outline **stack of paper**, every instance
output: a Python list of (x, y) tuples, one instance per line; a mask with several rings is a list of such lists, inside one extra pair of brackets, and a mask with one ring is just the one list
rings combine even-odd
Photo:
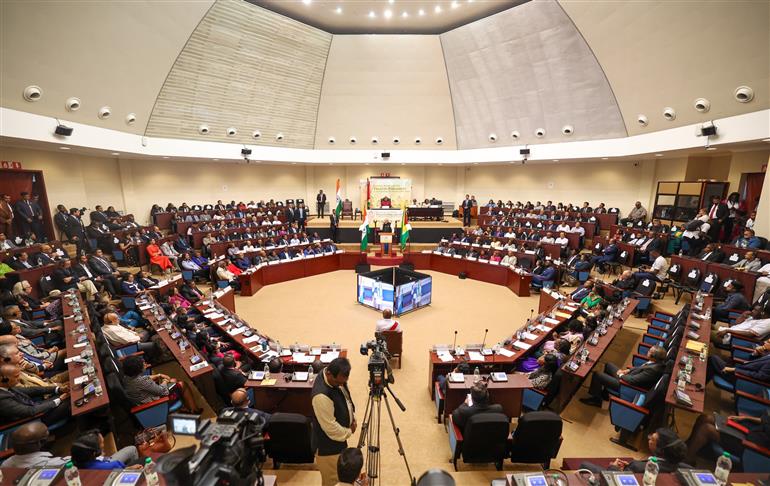
[(322, 363), (329, 363), (333, 360), (339, 357), (339, 352), (335, 351), (331, 351), (321, 354), (321, 355), (320, 359)]
[(536, 335), (525, 331), (522, 334), (523, 339), (528, 340), (535, 340), (539, 337)]
[(532, 346), (531, 345), (521, 341), (517, 341), (513, 343), (513, 346), (517, 348), (522, 350), (526, 350), (530, 348)]
[(444, 351), (438, 351), (437, 354), (439, 358), (442, 362), (448, 362), (453, 361), (453, 357), (448, 352)]
[(511, 357), (515, 355), (515, 353), (514, 352), (509, 350), (506, 348), (499, 348), (501, 349), (497, 352), (501, 355), (507, 357)]
[(476, 351), (468, 351), (468, 359), (472, 361), (484, 361), (485, 359), (483, 355), (480, 352)]

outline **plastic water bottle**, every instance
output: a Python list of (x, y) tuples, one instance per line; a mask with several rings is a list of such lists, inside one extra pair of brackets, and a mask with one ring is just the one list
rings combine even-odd
[(263, 380), (267, 380), (270, 379), (270, 370), (268, 365), (267, 362), (264, 366), (264, 376)]
[(313, 367), (311, 364), (308, 368), (308, 382), (312, 383), (314, 379), (314, 374)]
[(719, 457), (717, 461), (715, 470), (714, 475), (719, 484), (723, 486), (727, 484), (732, 465), (731, 457), (728, 452), (724, 452), (722, 456)]
[(480, 371), (478, 367), (475, 367), (473, 372), (474, 376), (473, 382), (476, 383), (478, 383), (479, 382), (481, 378), (480, 375)]
[(149, 457), (145, 459), (144, 469), (144, 473), (146, 484), (146, 486), (158, 486), (159, 482), (158, 474), (156, 471), (156, 467), (151, 458)]
[(659, 472), (659, 467), (657, 459), (655, 456), (651, 456), (646, 464), (643, 479), (643, 486), (654, 486)]
[(81, 482), (78, 469), (74, 465), (72, 461), (68, 461), (65, 466), (64, 476), (67, 486), (81, 486)]
[(680, 391), (684, 391), (686, 387), (686, 373), (680, 371), (678, 377), (677, 385), (677, 389)]

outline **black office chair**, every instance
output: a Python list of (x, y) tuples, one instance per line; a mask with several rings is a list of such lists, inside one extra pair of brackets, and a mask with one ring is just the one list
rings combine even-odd
[(267, 427), (269, 439), (266, 443), (266, 451), (268, 456), (272, 458), (275, 469), (279, 469), (281, 463), (304, 464), (314, 462), (314, 453), (311, 446), (311, 436), (312, 432), (310, 419), (300, 414), (292, 413), (275, 413), (271, 417)]
[(684, 277), (681, 285), (674, 285), (675, 290), (679, 290), (675, 300), (675, 304), (678, 304), (681, 298), (685, 293), (690, 295), (691, 297), (699, 288), (702, 275), (700, 269), (696, 268), (692, 268)]
[(510, 458), (513, 463), (521, 463), (542, 464), (544, 469), (549, 469), (550, 461), (557, 456), (562, 442), (562, 429), (563, 425), (561, 417), (552, 411), (535, 411), (522, 415), (519, 419), (517, 427), (512, 436), (512, 442), (510, 452)]
[(452, 461), (456, 471), (458, 459), (462, 457), (464, 463), (494, 463), (497, 470), (502, 470), (502, 465), (506, 455), (506, 445), (509, 427), (509, 418), (503, 413), (491, 412), (493, 413), (481, 413), (471, 416), (465, 426), (464, 430), (460, 431), (449, 415), (449, 432), (450, 448), (452, 452)]

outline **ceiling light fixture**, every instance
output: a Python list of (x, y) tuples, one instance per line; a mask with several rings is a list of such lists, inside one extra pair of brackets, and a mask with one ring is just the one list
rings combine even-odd
[(386, 9), (383, 14), (386, 19), (390, 19), (392, 16), (393, 15), (391, 10), (387, 9)]
[(559, 159), (553, 159), (553, 162), (559, 162)]
[(338, 6), (335, 11), (337, 14), (341, 14), (343, 10), (341, 9), (343, 8)]
[(70, 147), (66, 147), (63, 146), (59, 147), (61, 150), (70, 150)]
[(374, 18), (376, 17), (376, 13), (374, 11), (370, 11), (368, 15), (369, 18)]
[(395, 0), (388, 0), (388, 3), (392, 5), (393, 4), (395, 3)]
[(442, 9), (440, 5), (436, 5), (434, 9), (434, 12), (437, 13), (437, 14), (442, 12)]
[(425, 14), (425, 13), (424, 9), (419, 9), (418, 14), (420, 16), (424, 16)]
[(453, 0), (451, 4), (451, 8), (454, 9), (458, 8), (460, 5), (458, 1), (457, 0)]
[(408, 18), (409, 16), (408, 12), (404, 11), (402, 14), (402, 18)]
[(608, 157), (603, 157), (600, 159), (604, 160), (608, 160)]
[(661, 153), (656, 153), (655, 156), (657, 157), (661, 157), (664, 155)]
[(308, 5), (310, 5), (312, 2), (312, 0), (302, 0), (303, 4)]
[(163, 156), (163, 159), (169, 159), (169, 156)]
[(709, 151), (712, 151), (717, 150), (717, 147), (709, 146), (705, 148), (707, 149), (705, 150)]
[(119, 156), (121, 154), (117, 152), (112, 152), (111, 155), (115, 156)]

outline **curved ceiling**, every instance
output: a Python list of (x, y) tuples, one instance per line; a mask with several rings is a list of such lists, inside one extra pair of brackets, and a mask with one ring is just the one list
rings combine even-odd
[[(1, 35), (0, 104), (8, 108), (121, 131), (154, 136), (303, 148), (328, 148), (328, 138), (369, 140), (379, 135), (381, 148), (408, 148), (392, 144), (393, 135), (403, 140), (444, 138), (444, 147), (461, 149), (527, 143), (601, 139), (656, 131), (770, 108), (770, 3), (753, 1), (707, 2), (694, 7), (686, 1), (599, 2), (532, 0), (441, 34), (421, 36), (410, 50), (405, 36), (337, 36), (241, 0), (95, 2), (3, 0), (0, 4)], [(734, 90), (743, 84), (754, 89), (754, 99), (747, 104), (735, 101)], [(26, 102), (21, 94), (28, 85), (39, 85), (44, 93), (37, 102)], [(455, 10), (472, 19), (473, 4), (496, 3), (463, 0)], [(74, 112), (65, 110), (65, 99), (79, 96), (82, 108)], [(711, 110), (704, 113), (694, 110), (694, 100), (708, 98)], [(96, 117), (101, 106), (109, 106), (113, 115), (106, 119)], [(668, 122), (663, 116), (664, 107), (675, 108), (676, 118)], [(573, 125), (574, 134), (566, 138), (561, 132), (563, 125)], [(327, 5), (327, 0), (309, 0), (312, 8)], [(636, 122), (639, 113), (649, 118), (645, 128)], [(136, 113), (134, 125), (124, 123), (127, 113)], [(356, 3), (343, 1), (343, 10), (353, 11)], [(210, 127), (207, 136), (197, 132), (201, 123)], [(545, 128), (545, 137), (534, 137), (535, 128)], [(393, 0), (395, 6), (411, 5), (411, 0)], [(336, 144), (335, 148), (359, 148), (363, 145)], [(409, 148), (438, 148), (432, 142)], [(514, 129), (522, 134), (516, 142), (510, 136)], [(237, 128), (237, 135), (227, 136), (229, 126)], [(295, 8), (309, 7), (297, 0)]]

